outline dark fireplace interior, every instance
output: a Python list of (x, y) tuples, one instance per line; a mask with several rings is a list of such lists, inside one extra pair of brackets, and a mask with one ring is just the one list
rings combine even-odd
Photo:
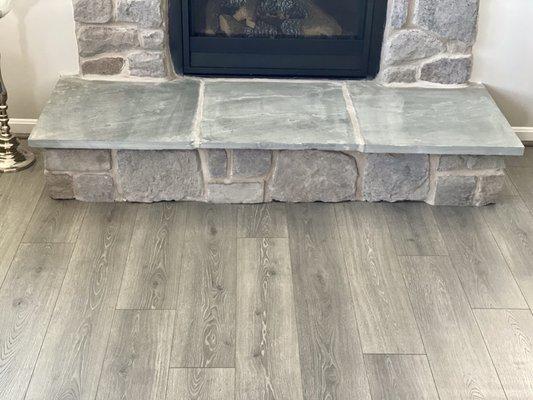
[(386, 13), (386, 0), (184, 0), (170, 2), (170, 29), (171, 49), (175, 66), (179, 73), (205, 75), (302, 76), (333, 77), (356, 77), (363, 78), (376, 76), (378, 70)]

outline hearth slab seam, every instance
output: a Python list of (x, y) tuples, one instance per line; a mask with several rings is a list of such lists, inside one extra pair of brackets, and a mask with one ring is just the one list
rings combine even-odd
[(199, 87), (197, 104), (197, 108), (194, 122), (193, 127), (193, 148), (200, 148), (200, 144), (202, 140), (201, 124), (203, 117), (203, 112), (205, 93), (205, 81), (201, 80), (199, 83)]
[(355, 108), (347, 86), (346, 82), (343, 82), (342, 87), (343, 96), (346, 104), (347, 111), (352, 127), (355, 139), (356, 146), (356, 150), (363, 151), (365, 144), (365, 140), (362, 134), (360, 129), (359, 120), (357, 116), (357, 112)]

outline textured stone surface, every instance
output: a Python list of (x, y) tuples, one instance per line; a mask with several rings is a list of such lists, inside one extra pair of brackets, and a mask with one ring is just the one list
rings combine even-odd
[(472, 59), (470, 55), (465, 57), (455, 57), (451, 58), (447, 57), (443, 57), (433, 61), (428, 62), (422, 65), (420, 79), (424, 81), (445, 84), (459, 84), (467, 82), (470, 77), (472, 66)]
[(407, 66), (405, 67), (389, 67), (382, 71), (380, 78), (382, 82), (387, 83), (391, 83), (395, 82), (400, 83), (411, 83), (417, 81), (417, 73), (418, 67)]
[(445, 45), (437, 38), (419, 29), (408, 29), (399, 31), (391, 36), (384, 44), (384, 64), (387, 65), (399, 64), (405, 62), (418, 60), (433, 56), (445, 50)]
[(92, 81), (75, 78), (61, 78), (30, 137), (31, 145), (41, 147), (132, 149), (185, 149), (194, 147), (193, 123), (198, 106), (199, 81), (185, 79), (163, 83)]
[(84, 25), (77, 28), (79, 54), (82, 56), (91, 56), (107, 52), (118, 52), (138, 47), (139, 42), (136, 28), (120, 26), (114, 26)]
[(220, 184), (208, 184), (208, 196), (207, 201), (214, 203), (260, 203), (263, 201), (264, 185), (263, 183), (253, 182), (248, 182), (244, 183)]
[(106, 75), (113, 75), (120, 74), (125, 64), (125, 60), (121, 57), (104, 57), (98, 59), (83, 61), (81, 67), (82, 74), (87, 75), (91, 74)]
[(227, 154), (226, 150), (210, 150), (206, 151), (208, 163), (209, 176), (212, 178), (223, 178), (227, 176), (227, 167), (228, 161)]
[(74, 18), (76, 22), (91, 23), (105, 23), (110, 21), (112, 16), (113, 6), (112, 0), (73, 0)]
[(111, 161), (110, 152), (107, 150), (85, 150), (47, 149), (45, 152), (45, 169), (52, 171), (105, 171), (111, 169)]
[(163, 30), (142, 30), (140, 33), (140, 37), (141, 47), (146, 49), (157, 50), (162, 50), (164, 46), (165, 42), (165, 34)]
[(476, 178), (473, 176), (438, 176), (436, 179), (435, 199), (427, 201), (431, 204), (438, 205), (463, 206), (473, 205), (473, 198), (476, 187)]
[(73, 183), (73, 179), (71, 175), (62, 173), (53, 173), (46, 171), (45, 176), (46, 188), (49, 196), (54, 199), (74, 199)]
[(139, 26), (147, 28), (157, 28), (162, 25), (161, 0), (117, 0), (117, 21), (124, 22), (133, 22), (139, 24)]
[(427, 196), (429, 185), (429, 156), (425, 155), (395, 154), (368, 154), (363, 177), (363, 194), (364, 200), (372, 202), (383, 201), (394, 202), (408, 200), (424, 200)]
[(74, 190), (76, 199), (81, 201), (94, 202), (113, 202), (115, 199), (115, 191), (113, 178), (107, 174), (81, 174), (74, 177)]
[(166, 77), (166, 70), (164, 56), (163, 52), (143, 51), (141, 52), (135, 52), (128, 55), (128, 58), (130, 75), (134, 76), (149, 77)]
[(272, 154), (270, 151), (256, 150), (233, 150), (233, 176), (239, 178), (245, 178), (262, 177), (268, 173), (271, 167), (272, 161)]
[(449, 171), (466, 169), (471, 170), (479, 170), (496, 169), (503, 170), (505, 167), (505, 162), (503, 157), (491, 156), (467, 156), (441, 156), (438, 167), (438, 171)]
[(482, 176), (478, 178), (478, 189), (475, 195), (474, 202), (475, 206), (482, 206), (495, 203), (497, 202), (501, 194), (504, 189), (505, 183), (505, 176), (502, 172), (501, 174), (488, 176)]
[(278, 153), (273, 175), (268, 184), (268, 190), (269, 198), (276, 201), (297, 202), (313, 202), (317, 201), (332, 202), (355, 200), (356, 182), (358, 174), (355, 159), (340, 152), (310, 151), (282, 151)]
[(419, 26), (423, 27), (436, 33), (444, 38), (460, 40), (466, 43), (472, 44), (474, 42), (477, 23), (478, 5), (478, 0), (416, 0), (414, 11), (414, 23)]
[(390, 20), (390, 26), (395, 29), (402, 28), (405, 24), (407, 20), (409, 8), (409, 0), (393, 0), (391, 9)]
[(196, 151), (117, 151), (118, 179), (125, 201), (146, 202), (180, 200), (194, 200), (200, 198), (203, 192), (203, 180), (198, 156)]

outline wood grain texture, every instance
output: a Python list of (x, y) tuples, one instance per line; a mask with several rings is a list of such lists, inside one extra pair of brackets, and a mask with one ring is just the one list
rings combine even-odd
[(235, 317), (236, 295), (236, 207), (229, 205), (190, 204), (189, 208), (180, 282), (176, 323), (171, 362), (172, 367), (212, 368), (235, 367)]
[(520, 198), (514, 197), (501, 198), (501, 202), (491, 207), (484, 207), (481, 212), (490, 228), (493, 235), (523, 294), (531, 309), (533, 309), (533, 216)]
[(17, 252), (0, 293), (0, 399), (19, 400), (23, 399), (41, 347), (66, 270), (73, 247), (71, 244), (22, 244)]
[(51, 199), (45, 191), (43, 191), (24, 236), (21, 242), (40, 243), (73, 243), (76, 241), (88, 204), (73, 200), (66, 200), (60, 201)]
[(495, 241), (489, 228), (485, 222), (480, 210), (467, 207), (434, 207), (433, 211), (446, 244), (452, 262), (458, 274), (472, 308), (527, 308), (527, 305), (513, 276)]
[(15, 255), (43, 189), (44, 185), (44, 178), (42, 174), (42, 163), (39, 158), (35, 165), (26, 170), (13, 174), (2, 174), (0, 181), (0, 255), (0, 285), (2, 284), (9, 267)]
[(114, 400), (131, 399), (154, 400), (164, 399), (166, 394), (170, 354), (175, 311), (169, 310), (117, 310), (115, 314), (97, 393), (96, 400)]
[(391, 237), (387, 227), (386, 218), (379, 204), (348, 203), (335, 206), (344, 256), (347, 266), (348, 276), (356, 311), (362, 345), (364, 353), (386, 353), (421, 354), (425, 353), (409, 299)]
[(421, 332), (434, 378), (441, 400), (476, 399), (505, 399), (505, 395), (484, 343), (481, 335), (458, 278), (450, 262), (448, 257), (400, 257), (411, 299)]
[(424, 203), (407, 203), (383, 204), (378, 205), (383, 211), (394, 245), (397, 254), (401, 256), (423, 256), (446, 255), (448, 254), (442, 237), (431, 210), (431, 206)]
[(528, 207), (531, 213), (533, 210), (533, 165), (528, 164), (528, 168), (520, 167), (515, 167), (507, 168), (507, 173), (518, 192), (521, 197)]
[(372, 398), (382, 400), (438, 400), (439, 398), (433, 379), (429, 364), (425, 355), (365, 355), (365, 362), (371, 390)]
[(284, 238), (288, 237), (286, 214), (286, 208), (285, 204), (279, 203), (266, 203), (268, 204), (244, 205), (240, 206), (238, 212), (238, 227), (237, 236), (243, 238), (260, 238), (264, 237), (273, 238), (280, 237)]
[(135, 219), (136, 206), (128, 204), (90, 204), (80, 231), (77, 244), (73, 252), (63, 284), (27, 394), (26, 400), (68, 399), (73, 400), (94, 400), (112, 321)]
[(508, 399), (533, 399), (533, 314), (528, 310), (474, 310), (475, 315), (496, 368)]
[(231, 400), (235, 398), (234, 390), (235, 370), (232, 368), (223, 368), (219, 369), (215, 368), (198, 369), (194, 368), (186, 368), (182, 369), (170, 369), (168, 387), (166, 400)]
[(324, 204), (300, 204), (288, 206), (288, 219), (291, 260), (299, 339), (300, 359), (304, 398), (322, 400), (370, 399), (368, 383), (365, 372), (357, 324), (353, 304), (350, 300), (350, 290), (333, 208)]
[(243, 400), (256, 399), (303, 400), (299, 355), (298, 336), (296, 324), (295, 307), (293, 295), (289, 248), (287, 239), (239, 239), (237, 249), (237, 320), (236, 375), (236, 399)]
[(126, 267), (119, 296), (117, 308), (122, 309), (172, 309), (176, 308), (183, 243), (186, 221), (186, 215), (187, 205), (182, 203), (139, 204)]

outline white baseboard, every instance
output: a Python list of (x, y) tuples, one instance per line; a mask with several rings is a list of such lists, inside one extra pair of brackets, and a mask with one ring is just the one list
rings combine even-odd
[(533, 127), (514, 127), (513, 129), (520, 139), (524, 142), (533, 142)]
[(37, 119), (22, 119), (12, 118), (9, 122), (10, 127), (12, 132), (18, 137), (27, 138), (36, 124)]

